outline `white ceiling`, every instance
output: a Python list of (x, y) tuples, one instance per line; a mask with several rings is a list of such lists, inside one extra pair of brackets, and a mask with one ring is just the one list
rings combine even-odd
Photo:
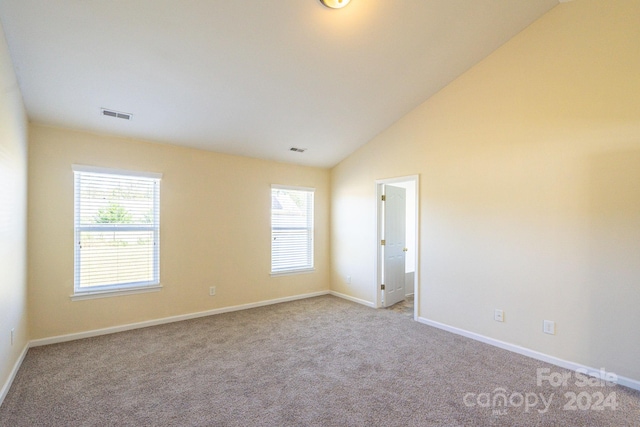
[[(233, 154), (330, 168), (461, 74), (557, 4), (558, 0), (353, 0), (345, 9), (331, 10), (312, 0), (0, 0), (0, 14), (30, 121), (34, 122), (168, 143)], [(134, 114), (132, 122), (100, 115), (103, 107)], [(288, 151), (291, 146), (309, 149), (304, 154)]]

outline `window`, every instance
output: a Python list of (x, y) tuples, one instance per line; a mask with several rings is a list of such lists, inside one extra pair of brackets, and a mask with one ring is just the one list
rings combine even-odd
[(74, 165), (75, 191), (75, 265), (74, 297), (95, 296), (106, 293), (143, 291), (159, 289), (159, 194), (160, 174), (122, 171)]
[(271, 273), (276, 274), (297, 272), (313, 270), (314, 266), (313, 246), (314, 224), (313, 214), (314, 210), (314, 189), (290, 187), (272, 186), (271, 196)]

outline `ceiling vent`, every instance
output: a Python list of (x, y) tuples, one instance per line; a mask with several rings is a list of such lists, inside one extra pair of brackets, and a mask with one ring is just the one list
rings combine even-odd
[(102, 108), (101, 110), (103, 116), (107, 116), (117, 118), (128, 120), (131, 120), (132, 116), (133, 115), (129, 113), (119, 112)]
[(308, 149), (304, 148), (292, 147), (291, 146), (290, 151), (302, 153), (306, 151)]

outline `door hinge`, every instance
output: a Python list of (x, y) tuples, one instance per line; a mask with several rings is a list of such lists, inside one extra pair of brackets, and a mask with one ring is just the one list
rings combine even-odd
[(387, 241), (383, 239), (382, 241), (381, 239), (381, 246), (385, 246), (386, 242)]
[(382, 195), (381, 198), (382, 201), (386, 201), (386, 195)]
[(381, 284), (381, 290), (385, 290), (385, 285), (383, 284)]

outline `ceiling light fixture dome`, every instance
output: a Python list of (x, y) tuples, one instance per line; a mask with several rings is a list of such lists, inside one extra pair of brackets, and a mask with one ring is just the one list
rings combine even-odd
[(337, 9), (342, 8), (349, 4), (350, 0), (320, 0), (321, 3), (325, 6), (330, 8)]

